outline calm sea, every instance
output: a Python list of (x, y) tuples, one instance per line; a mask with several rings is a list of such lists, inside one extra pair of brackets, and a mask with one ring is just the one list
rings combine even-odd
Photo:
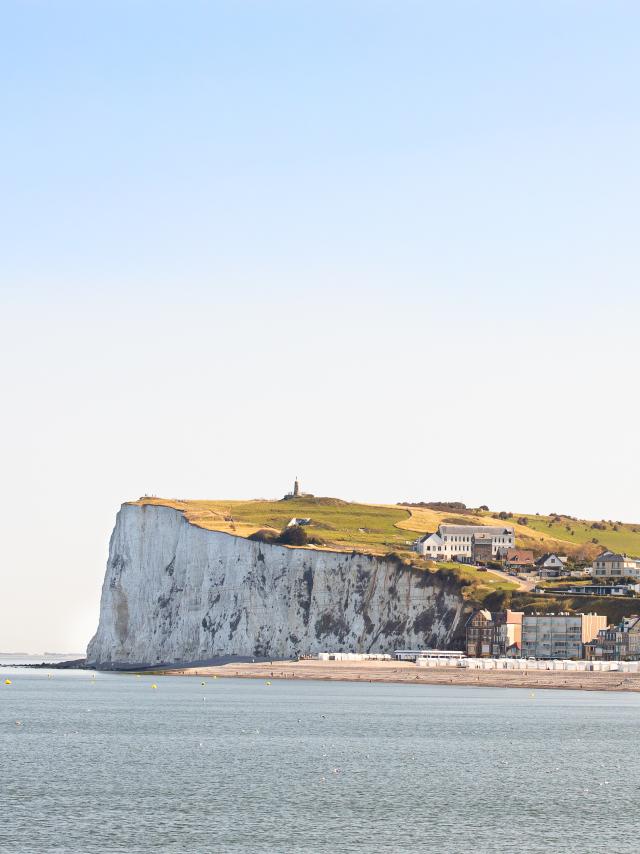
[(640, 696), (617, 694), (397, 685), (233, 680), (116, 675), (2, 668), (0, 690), (0, 852), (53, 852), (87, 854), (113, 852), (331, 852), (519, 852), (637, 852), (640, 848), (640, 768), (638, 760)]

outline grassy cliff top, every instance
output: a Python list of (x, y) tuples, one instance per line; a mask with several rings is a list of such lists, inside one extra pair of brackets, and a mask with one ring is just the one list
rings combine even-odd
[(457, 524), (510, 525), (515, 528), (517, 546), (531, 549), (537, 554), (554, 551), (590, 560), (605, 548), (640, 555), (640, 525), (617, 522), (579, 520), (566, 516), (544, 516), (516, 512), (506, 520), (497, 518), (498, 514), (488, 511), (465, 511), (461, 513), (414, 506), (361, 504), (345, 502), (339, 499), (302, 497), (290, 500), (252, 500), (248, 501), (214, 500), (182, 500), (144, 497), (133, 503), (163, 505), (182, 511), (190, 523), (211, 530), (222, 531), (245, 537), (261, 529), (281, 530), (294, 517), (311, 518), (311, 523), (305, 528), (309, 535), (321, 539), (328, 549), (383, 554), (393, 551), (410, 553), (411, 542), (420, 534), (435, 531), (441, 523)]
[(221, 501), (144, 498), (132, 503), (168, 506), (182, 511), (190, 523), (211, 530), (222, 531), (246, 537), (259, 530), (268, 529), (279, 532), (294, 518), (311, 518), (311, 523), (305, 529), (309, 535), (320, 538), (330, 550), (351, 551), (355, 550), (373, 554), (385, 554), (391, 551), (410, 550), (411, 541), (417, 537), (422, 528), (408, 529), (398, 523), (407, 523), (411, 517), (410, 512), (404, 508), (349, 503), (333, 498), (303, 498), (284, 500)]
[(440, 524), (512, 525), (515, 529), (517, 547), (532, 549), (537, 554), (552, 551), (590, 560), (604, 548), (640, 555), (640, 525), (611, 522), (593, 522), (562, 516), (543, 516), (516, 512), (507, 520), (490, 511), (449, 511), (409, 505), (378, 505), (351, 503), (333, 498), (302, 497), (290, 500), (186, 500), (143, 497), (131, 504), (167, 506), (181, 511), (191, 524), (210, 530), (246, 537), (259, 530), (269, 529), (279, 533), (292, 518), (311, 518), (311, 523), (305, 529), (309, 536), (321, 539), (324, 545), (307, 547), (382, 555), (392, 552), (419, 569), (453, 573), (463, 584), (463, 595), (472, 605), (497, 606), (499, 601), (510, 606), (550, 612), (562, 610), (595, 610), (617, 620), (620, 613), (638, 613), (638, 601), (630, 598), (621, 604), (594, 597), (556, 597), (522, 592), (521, 585), (500, 574), (457, 563), (433, 563), (422, 558), (411, 550), (411, 543), (421, 534), (435, 531)]
[[(311, 523), (304, 527), (309, 536), (321, 538), (323, 546), (305, 546), (310, 548), (383, 555), (393, 552), (415, 567), (428, 571), (446, 570), (465, 583), (465, 596), (479, 602), (491, 593), (517, 591), (518, 585), (502, 576), (457, 563), (433, 563), (422, 558), (411, 549), (412, 543), (420, 534), (437, 528), (439, 517), (444, 521), (457, 521), (451, 514), (437, 513), (432, 516), (418, 508), (350, 503), (334, 498), (300, 498), (288, 500), (215, 501), (150, 498), (144, 497), (131, 504), (168, 506), (182, 512), (190, 523), (206, 529), (247, 537), (259, 530), (269, 529), (279, 533), (292, 518), (311, 518)], [(482, 523), (491, 525), (495, 521), (488, 518)]]

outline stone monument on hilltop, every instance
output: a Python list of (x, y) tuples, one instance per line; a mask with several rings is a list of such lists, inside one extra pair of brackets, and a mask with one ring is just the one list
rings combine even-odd
[(294, 483), (293, 491), (288, 493), (283, 496), (283, 500), (292, 500), (298, 498), (313, 498), (314, 496), (309, 493), (305, 493), (300, 491), (299, 481), (296, 475)]

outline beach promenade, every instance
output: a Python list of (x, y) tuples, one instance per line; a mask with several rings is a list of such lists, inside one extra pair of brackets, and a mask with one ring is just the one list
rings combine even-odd
[(410, 662), (367, 662), (302, 660), (298, 661), (279, 661), (260, 663), (227, 664), (218, 666), (171, 669), (162, 672), (180, 676), (262, 679), (267, 681), (285, 679), (417, 684), (483, 686), (481, 687), (613, 691), (640, 691), (640, 673), (551, 671), (477, 670), (454, 667), (421, 668)]

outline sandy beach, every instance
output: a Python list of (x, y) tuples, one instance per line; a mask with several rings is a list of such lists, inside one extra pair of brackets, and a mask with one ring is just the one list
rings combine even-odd
[(533, 688), (608, 691), (640, 691), (640, 674), (609, 672), (523, 671), (480, 671), (454, 667), (420, 668), (409, 662), (363, 662), (302, 660), (304, 661), (280, 661), (271, 663), (227, 664), (221, 666), (197, 667), (162, 671), (172, 675), (207, 677), (262, 679), (266, 680), (291, 679), (332, 681), (351, 681), (443, 685), (456, 685), (504, 688)]

